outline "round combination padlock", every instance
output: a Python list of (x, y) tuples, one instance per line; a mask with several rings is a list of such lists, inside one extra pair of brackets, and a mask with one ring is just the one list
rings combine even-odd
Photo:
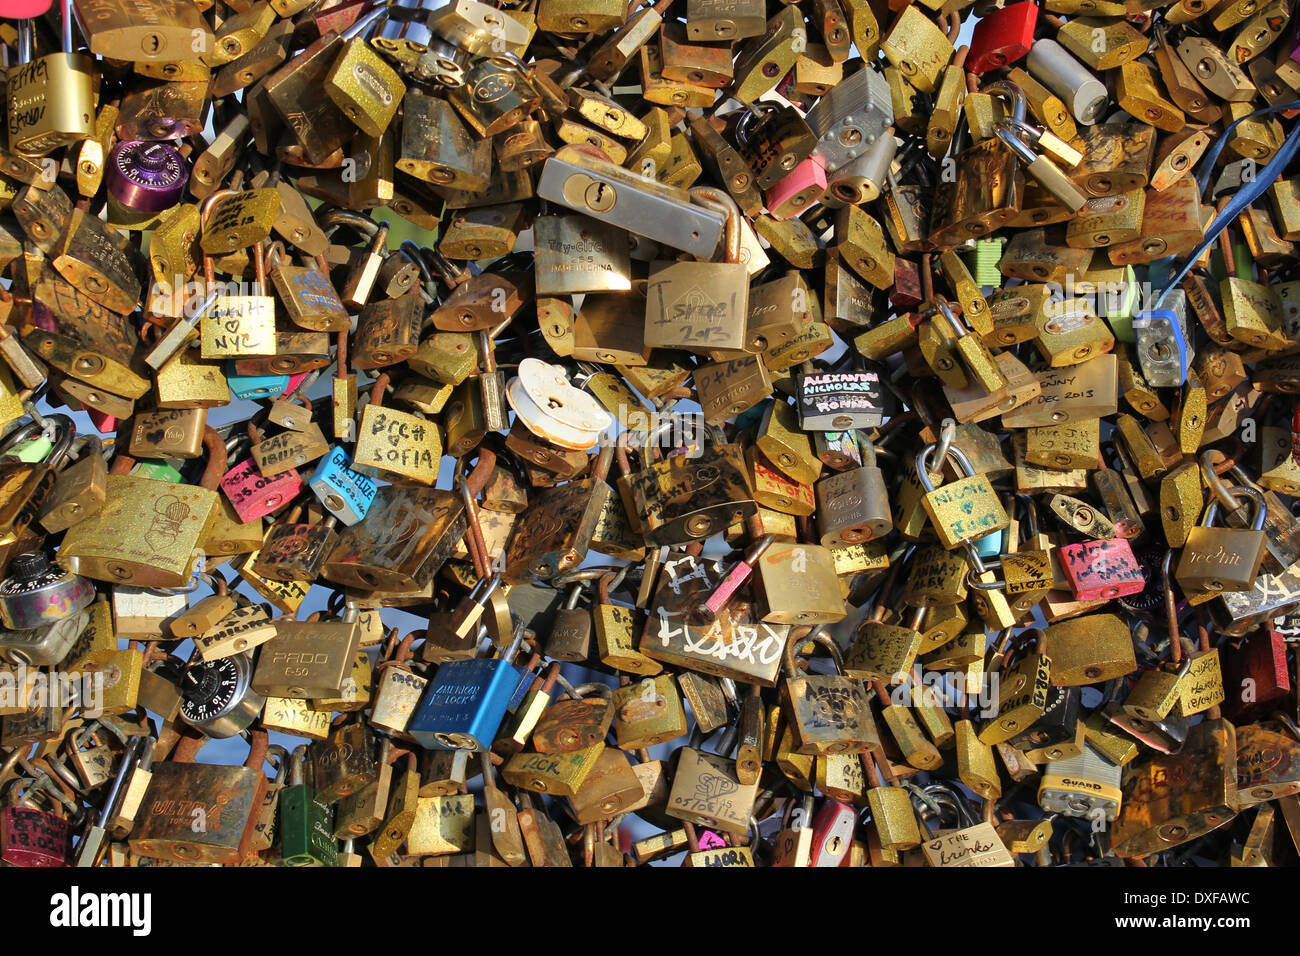
[(180, 201), (189, 179), (189, 172), (184, 159), (177, 150), (161, 142), (129, 140), (116, 144), (110, 153), (105, 171), (108, 191), (122, 206), (142, 212), (159, 212), (170, 209)]
[(14, 560), (10, 576), (0, 583), (0, 618), (6, 626), (18, 630), (34, 629), (73, 616), (88, 606), (95, 599), (95, 588), (91, 581), (51, 564), (44, 554), (37, 552), (18, 555)]

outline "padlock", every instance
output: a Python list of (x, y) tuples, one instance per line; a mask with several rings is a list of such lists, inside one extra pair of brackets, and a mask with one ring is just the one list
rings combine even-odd
[(68, 866), (72, 860), (73, 826), (63, 817), (63, 808), (45, 792), (45, 787), (38, 785), (43, 778), (29, 780), (19, 777), (9, 781), (6, 804), (0, 811), (0, 858), (8, 865), (26, 867)]
[(522, 639), (522, 630), (512, 649), (502, 658), (489, 659), (483, 658), (449, 662), (440, 666), (428, 684), (425, 694), (408, 725), (407, 732), (422, 746), (433, 749), (484, 751), (490, 746), (521, 677), (521, 669), (510, 660)]
[[(795, 735), (798, 754), (820, 754), (858, 752), (873, 746), (879, 739), (874, 720), (870, 715), (865, 694), (859, 682), (842, 675), (843, 667), (836, 648), (831, 658), (836, 662), (837, 674), (798, 676), (795, 647), (808, 639), (801, 640), (792, 639), (787, 645), (785, 659), (786, 678), (782, 684), (783, 712), (789, 715), (790, 728)], [(822, 646), (827, 646), (825, 638), (819, 635), (812, 639)]]
[(922, 504), (944, 548), (969, 547), (974, 538), (1005, 529), (1010, 521), (985, 476), (976, 474), (968, 458), (956, 448), (949, 448), (948, 453), (957, 463), (961, 474), (966, 476), (954, 484), (950, 492), (946, 486), (936, 490), (930, 478), (930, 458), (938, 445), (928, 445), (916, 455), (916, 467), (924, 493)]
[(9, 143), (13, 149), (32, 155), (43, 156), (62, 146), (74, 144), (92, 134), (94, 121), (94, 72), (91, 58), (75, 51), (73, 0), (64, 0), (61, 5), (62, 51), (32, 60), (33, 25), (31, 20), (20, 21), (17, 41), (20, 64), (7, 84), (7, 111), (12, 118)]
[[(129, 841), (133, 853), (141, 856), (190, 863), (214, 862), (228, 865), (240, 863), (247, 854), (257, 816), (268, 782), (261, 769), (267, 750), (266, 732), (254, 732), (247, 762), (240, 767), (193, 763), (194, 744), (203, 738), (185, 738), (169, 760), (154, 765), (152, 777)], [(206, 816), (207, 826), (197, 831), (192, 828), (191, 809), (200, 809)]]
[(1175, 576), (1181, 586), (1190, 591), (1246, 591), (1253, 585), (1265, 553), (1266, 540), (1263, 528), (1266, 515), (1263, 497), (1255, 489), (1242, 486), (1234, 486), (1229, 489), (1229, 495), (1243, 494), (1255, 502), (1256, 512), (1250, 529), (1217, 529), (1212, 526), (1219, 510), (1217, 499), (1209, 503), (1199, 525), (1191, 530), (1179, 561)]
[(289, 761), (289, 780), (279, 797), (279, 835), (282, 845), (282, 858), (285, 866), (334, 866), (337, 862), (337, 848), (333, 835), (334, 808), (318, 792), (308, 780), (308, 744), (295, 747)]

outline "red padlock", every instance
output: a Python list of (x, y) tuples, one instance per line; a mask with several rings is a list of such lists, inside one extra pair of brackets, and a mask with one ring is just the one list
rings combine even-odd
[(1295, 458), (1300, 462), (1300, 401), (1296, 405), (1292, 421), (1292, 451)]
[(839, 867), (848, 856), (856, 824), (856, 811), (851, 807), (837, 801), (826, 799), (813, 819), (813, 834), (808, 866), (813, 867)]
[(55, 814), (24, 806), (9, 806), (0, 811), (0, 857), (5, 863), (19, 867), (62, 867), (70, 865), (72, 851), (72, 829), (68, 822)]
[(889, 291), (889, 301), (897, 310), (904, 311), (913, 309), (923, 301), (919, 268), (915, 262), (897, 256), (895, 260), (895, 269), (894, 284)]
[(1237, 645), (1229, 644), (1220, 649), (1224, 694), (1222, 714), (1235, 723), (1244, 723), (1266, 718), (1291, 692), (1291, 681), (1287, 664), (1287, 650), (1283, 636), (1275, 629), (1267, 627), (1246, 637)]
[(975, 25), (966, 62), (966, 70), (978, 74), (1008, 66), (1023, 58), (1030, 51), (1039, 8), (1032, 0), (1026, 0), (991, 12)]
[(1064, 545), (1058, 549), (1061, 569), (1078, 600), (1108, 600), (1141, 592), (1145, 585), (1145, 576), (1128, 540), (1123, 538), (1107, 540), (1092, 540)]

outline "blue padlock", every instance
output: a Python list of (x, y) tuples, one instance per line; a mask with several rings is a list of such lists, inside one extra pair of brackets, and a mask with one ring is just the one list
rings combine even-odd
[[(1136, 352), (1142, 374), (1147, 384), (1152, 387), (1181, 387), (1187, 379), (1189, 360), (1186, 327), (1176, 308), (1161, 308), (1142, 312), (1132, 322), (1136, 343)], [(1172, 290), (1165, 300), (1174, 305), (1176, 296), (1180, 301), (1183, 295), (1181, 290)]]
[(995, 531), (975, 540), (974, 544), (977, 552), (981, 558), (989, 559), (1000, 556), (1003, 552), (1003, 531)]
[(319, 462), (309, 481), (310, 488), (328, 511), (346, 525), (355, 525), (364, 518), (377, 493), (377, 486), (371, 478), (351, 468), (351, 459), (341, 447), (335, 446)]
[(225, 371), (231, 393), (237, 398), (243, 400), (253, 400), (277, 396), (282, 394), (288, 389), (290, 375), (236, 375), (233, 360), (227, 360)]
[(409, 735), (425, 749), (486, 751), (495, 739), (508, 708), (524, 676), (524, 670), (511, 661), (522, 639), (522, 627), (514, 645), (504, 657), (449, 661), (438, 666), (407, 728)]

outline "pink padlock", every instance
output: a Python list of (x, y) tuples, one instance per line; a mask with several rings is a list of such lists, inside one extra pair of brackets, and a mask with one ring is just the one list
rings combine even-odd
[(263, 475), (258, 468), (255, 461), (250, 458), (230, 469), (220, 481), (220, 487), (224, 491), (242, 522), (246, 523), (267, 516), (300, 494), (303, 488), (303, 482), (297, 471), (292, 469), (269, 478)]
[(1106, 600), (1138, 593), (1145, 587), (1145, 576), (1128, 540), (1122, 537), (1110, 540), (1094, 540), (1064, 545), (1058, 551), (1061, 568), (1077, 598), (1081, 600)]
[(41, 16), (47, 13), (52, 4), (52, 0), (0, 0), (0, 18), (9, 19), (29, 19)]
[(784, 178), (770, 188), (765, 197), (768, 211), (775, 220), (786, 220), (799, 215), (812, 206), (825, 192), (827, 185), (824, 161), (815, 154), (802, 161)]
[(306, 377), (311, 373), (308, 370), (291, 375), (282, 395), (292, 394)]

